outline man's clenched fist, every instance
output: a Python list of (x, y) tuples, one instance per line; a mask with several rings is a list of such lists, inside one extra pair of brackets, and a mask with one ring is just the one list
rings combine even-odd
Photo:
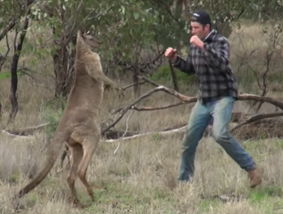
[(171, 60), (175, 60), (177, 57), (177, 53), (176, 49), (174, 49), (170, 47), (168, 48), (167, 48), (164, 54), (164, 56), (165, 56)]
[(190, 43), (198, 47), (203, 48), (204, 47), (204, 43), (197, 35), (193, 35), (190, 39)]

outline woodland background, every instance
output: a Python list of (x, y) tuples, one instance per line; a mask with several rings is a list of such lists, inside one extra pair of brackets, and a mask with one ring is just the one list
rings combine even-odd
[[(245, 1), (225, 0), (205, 1), (185, 0), (103, 0), (0, 0), (0, 127), (2, 131), (0, 137), (0, 213), (14, 213), (11, 199), (17, 190), (21, 187), (41, 168), (46, 148), (62, 112), (74, 77), (75, 36), (78, 30), (88, 31), (99, 40), (99, 47), (96, 51), (100, 54), (104, 72), (124, 89), (124, 96), (119, 96), (115, 91), (106, 91), (101, 123), (103, 128), (109, 127), (123, 109), (153, 88), (149, 81), (173, 89), (188, 96), (195, 96), (197, 92), (197, 81), (194, 76), (188, 76), (174, 70), (162, 55), (165, 49), (169, 46), (177, 48), (181, 55), (187, 57), (188, 21), (191, 12), (201, 8), (209, 11), (214, 22), (214, 27), (230, 39), (231, 47), (231, 63), (238, 80), (241, 93), (251, 93), (264, 97), (270, 97), (282, 103), (283, 33), (283, 0), (251, 0)], [(67, 170), (67, 160), (61, 165), (60, 161), (41, 185), (23, 199), (19, 213), (215, 213), (283, 213), (283, 170), (281, 166), (283, 157), (282, 122), (279, 116), (251, 123), (238, 129), (233, 133), (240, 139), (242, 144), (252, 155), (264, 171), (264, 180), (262, 186), (254, 190), (249, 189), (246, 175), (209, 136), (202, 140), (198, 150), (196, 164), (196, 175), (193, 184), (183, 185), (177, 182), (181, 144), (183, 132), (165, 135), (159, 132), (184, 126), (187, 122), (192, 104), (180, 103), (177, 98), (166, 93), (156, 92), (125, 113), (122, 119), (105, 133), (102, 141), (94, 156), (88, 172), (89, 180), (102, 188), (95, 190), (96, 202), (89, 202), (83, 187), (79, 196), (90, 206), (83, 210), (73, 209), (68, 202), (69, 190), (65, 181)], [(266, 113), (277, 113), (281, 110), (269, 104), (250, 101), (237, 101), (234, 112), (241, 116), (230, 125), (234, 126), (255, 115)], [(121, 139), (127, 135), (156, 132), (147, 136), (128, 140)], [(145, 111), (144, 107), (155, 107), (176, 105), (177, 106), (153, 111)], [(109, 143), (109, 138), (121, 138), (114, 141)], [(3, 131), (12, 130), (10, 135)]]

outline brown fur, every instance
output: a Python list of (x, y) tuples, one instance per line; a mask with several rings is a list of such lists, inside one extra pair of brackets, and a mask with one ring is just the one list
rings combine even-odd
[(92, 42), (90, 38), (84, 37), (78, 32), (77, 39), (76, 49), (75, 68), (76, 76), (74, 84), (69, 96), (66, 108), (57, 128), (53, 139), (49, 146), (48, 156), (46, 164), (42, 170), (32, 181), (19, 191), (18, 197), (21, 197), (36, 187), (47, 175), (53, 166), (56, 160), (62, 146), (66, 143), (71, 153), (72, 158), (70, 172), (67, 179), (72, 195), (72, 201), (75, 203), (79, 203), (75, 187), (75, 181), (78, 176), (86, 188), (88, 193), (92, 199), (94, 197), (92, 189), (86, 178), (87, 169), (95, 149), (96, 148), (100, 138), (100, 129), (98, 119), (103, 96), (104, 87), (105, 85), (114, 86), (114, 84), (109, 78), (104, 75), (100, 62), (100, 58), (98, 54), (91, 51), (89, 45)]

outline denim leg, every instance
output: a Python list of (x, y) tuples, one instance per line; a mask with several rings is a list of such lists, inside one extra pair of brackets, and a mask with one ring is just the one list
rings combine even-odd
[(232, 111), (234, 103), (234, 98), (230, 97), (224, 97), (215, 103), (213, 107), (212, 113), (214, 121), (213, 122), (213, 136), (218, 143), (222, 146), (232, 159), (238, 163), (240, 167), (248, 171), (255, 168), (255, 164), (252, 157), (247, 153), (236, 139), (230, 135), (229, 130), (229, 123), (231, 119)]
[(193, 108), (190, 117), (188, 124), (187, 130), (183, 141), (183, 149), (181, 157), (181, 162), (179, 180), (183, 181), (187, 181), (190, 179), (194, 172), (194, 162), (196, 149), (199, 142), (209, 122), (210, 118), (210, 114), (205, 105), (198, 101)]

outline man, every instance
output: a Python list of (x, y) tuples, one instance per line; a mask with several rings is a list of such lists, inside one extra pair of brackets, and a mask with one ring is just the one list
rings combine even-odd
[(176, 50), (170, 47), (166, 50), (164, 55), (172, 61), (174, 66), (184, 72), (191, 74), (196, 74), (199, 80), (199, 93), (198, 100), (192, 110), (183, 144), (183, 150), (182, 154), (179, 181), (189, 181), (193, 175), (194, 171), (194, 163), (196, 148), (208, 124), (213, 120), (212, 133), (214, 138), (224, 149), (232, 159), (238, 163), (241, 168), (247, 171), (250, 179), (250, 187), (255, 187), (261, 183), (261, 176), (252, 157), (243, 149), (237, 140), (230, 135), (228, 126), (231, 118), (234, 101), (237, 99), (237, 86), (235, 78), (230, 67), (229, 61), (230, 49), (227, 39), (212, 28), (210, 16), (206, 11), (199, 11), (192, 14), (190, 25), (192, 37), (189, 40), (190, 45), (187, 60), (183, 59), (177, 55)]

